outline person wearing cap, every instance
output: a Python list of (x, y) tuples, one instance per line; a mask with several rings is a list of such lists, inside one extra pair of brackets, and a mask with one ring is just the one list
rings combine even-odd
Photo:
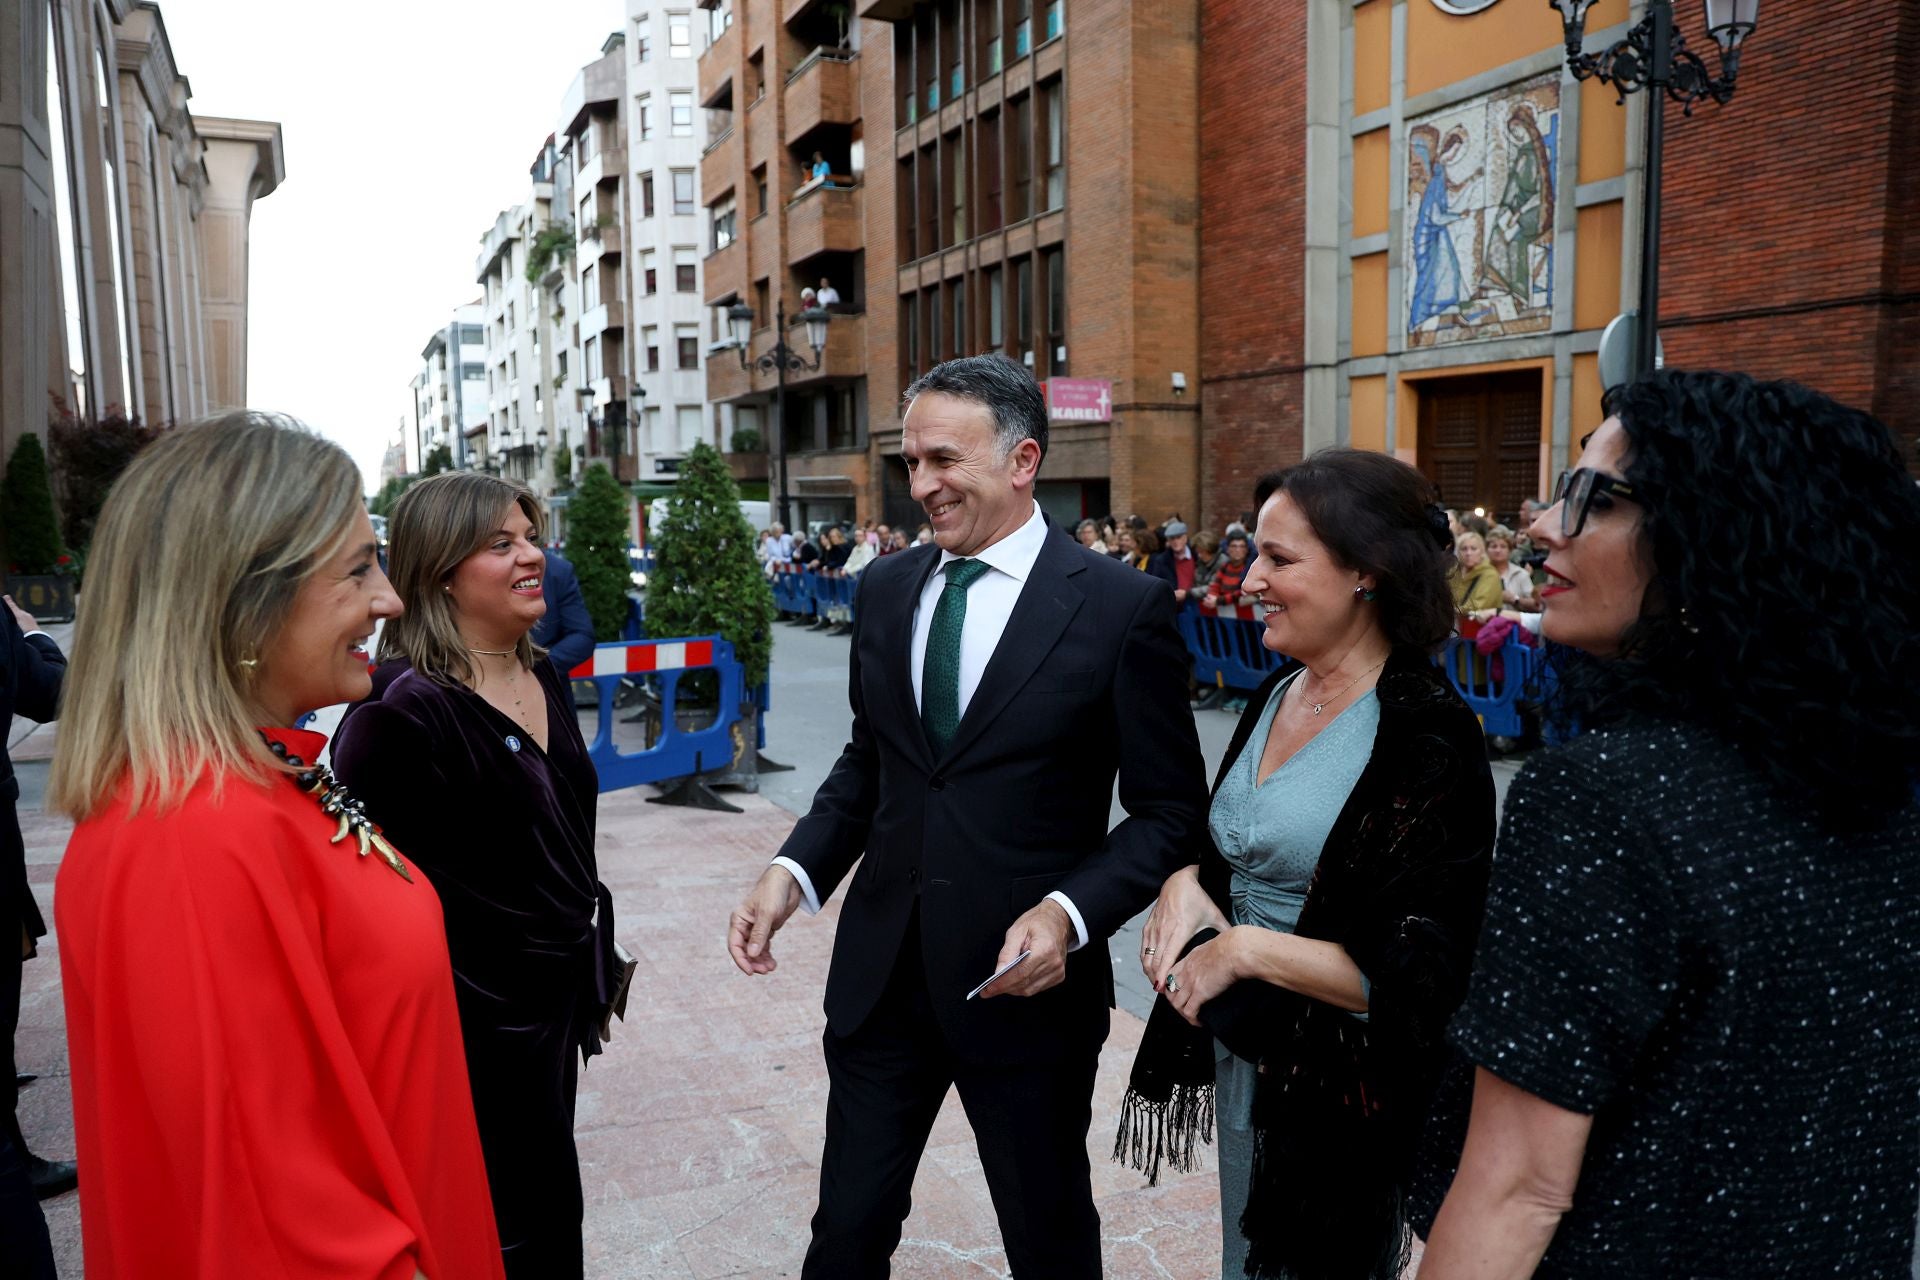
[(1148, 572), (1166, 581), (1174, 590), (1176, 603), (1183, 605), (1194, 591), (1197, 563), (1189, 545), (1187, 525), (1176, 518), (1164, 527), (1165, 547), (1150, 558)]

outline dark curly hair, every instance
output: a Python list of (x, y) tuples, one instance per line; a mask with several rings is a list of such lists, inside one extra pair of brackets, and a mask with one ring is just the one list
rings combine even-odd
[(1804, 799), (1817, 819), (1841, 828), (1875, 827), (1912, 800), (1920, 753), (1920, 494), (1889, 431), (1874, 418), (1797, 384), (1727, 373), (1658, 371), (1612, 393), (1606, 405), (1630, 439), (1624, 474), (1640, 493), (1640, 544), (1651, 559), (1652, 577), (1638, 616), (1609, 660), (1559, 650), (1558, 718), (1589, 725), (1639, 713), (1697, 722), (1730, 740), (1782, 796)]
[(1435, 652), (1453, 631), (1456, 616), (1447, 578), (1453, 567), (1451, 534), (1431, 483), (1416, 469), (1384, 453), (1340, 447), (1325, 449), (1273, 477), (1262, 477), (1261, 487), (1273, 482), (1268, 493), (1285, 492), (1299, 507), (1320, 540), (1346, 569), (1376, 577), (1375, 599), (1382, 628), (1393, 646)]

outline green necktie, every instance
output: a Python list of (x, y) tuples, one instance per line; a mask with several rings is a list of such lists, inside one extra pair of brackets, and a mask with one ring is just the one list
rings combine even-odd
[(932, 617), (923, 663), (921, 705), (923, 723), (936, 757), (944, 755), (957, 729), (960, 718), (959, 697), (959, 674), (962, 636), (966, 612), (966, 591), (990, 566), (977, 559), (956, 559), (945, 566), (945, 584)]

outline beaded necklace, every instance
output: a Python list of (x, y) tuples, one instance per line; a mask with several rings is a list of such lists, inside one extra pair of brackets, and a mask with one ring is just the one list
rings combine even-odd
[(288, 779), (301, 790), (315, 797), (323, 813), (338, 820), (339, 826), (329, 842), (337, 845), (351, 833), (357, 836), (360, 856), (365, 857), (376, 850), (387, 866), (409, 883), (414, 880), (395, 848), (385, 839), (380, 830), (365, 814), (363, 802), (352, 798), (326, 765), (310, 765), (298, 756), (290, 755), (285, 744), (263, 736), (272, 754), (300, 772)]

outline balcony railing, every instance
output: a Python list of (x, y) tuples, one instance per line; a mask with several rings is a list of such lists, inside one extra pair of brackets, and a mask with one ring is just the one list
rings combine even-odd
[(863, 248), (864, 242), (861, 213), (863, 198), (862, 190), (846, 177), (836, 177), (826, 181), (816, 180), (804, 186), (787, 205), (788, 265), (797, 265), (825, 252), (853, 252)]
[(828, 125), (849, 126), (860, 118), (859, 94), (856, 55), (818, 48), (802, 62), (788, 78), (784, 89), (785, 111), (785, 143), (790, 146), (797, 145), (816, 129)]

